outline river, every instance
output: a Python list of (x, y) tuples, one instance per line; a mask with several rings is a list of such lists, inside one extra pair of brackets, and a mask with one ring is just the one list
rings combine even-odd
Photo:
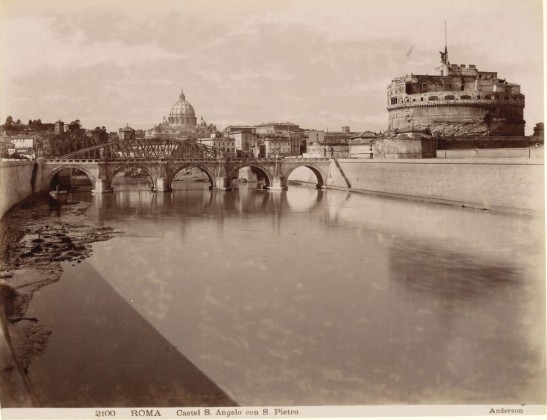
[[(70, 200), (79, 202), (77, 219), (118, 231), (110, 239), (92, 243), (89, 257), (60, 263), (59, 280), (33, 291), (22, 321), (10, 325), (10, 332), (21, 335), (24, 322), (39, 325), (43, 339), (27, 363), (27, 375), (38, 404), (45, 407), (127, 406), (274, 405), (465, 404), (518, 404), (543, 402), (545, 393), (545, 304), (543, 219), (504, 214), (293, 185), (283, 192), (262, 191), (247, 183), (229, 192), (209, 191), (205, 183), (176, 182), (174, 192), (154, 194), (146, 184), (118, 185), (114, 193), (93, 196), (88, 192), (72, 193)], [(19, 357), (24, 358), (30, 345), (26, 333), (18, 348)], [(9, 281), (24, 282), (25, 270), (21, 270)], [(70, 205), (61, 207), (56, 216), (62, 222)]]

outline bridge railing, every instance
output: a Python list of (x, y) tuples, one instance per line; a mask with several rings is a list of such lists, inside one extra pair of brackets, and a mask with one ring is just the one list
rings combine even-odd
[[(99, 163), (97, 162), (106, 163), (135, 163), (158, 162), (158, 161), (165, 162), (174, 162), (172, 161), (181, 162), (217, 162), (220, 160), (217, 158), (177, 158), (171, 159), (163, 158), (159, 159), (141, 158), (108, 159), (86, 159), (64, 158), (49, 158), (41, 160), (48, 163)], [(225, 161), (227, 159), (221, 159), (221, 161)]]
[(101, 160), (95, 159), (70, 159), (52, 158), (48, 158), (46, 159), (38, 159), (38, 161), (40, 161), (48, 163), (96, 163), (100, 161)]
[(205, 162), (209, 163), (220, 162), (243, 163), (256, 163), (287, 162), (291, 162), (295, 161), (300, 162), (308, 162), (329, 161), (331, 158), (306, 158), (302, 157), (268, 158), (232, 158), (227, 157), (223, 158), (166, 158), (158, 159), (136, 158), (114, 159), (87, 159), (65, 158), (56, 158), (38, 159), (41, 161), (48, 163), (96, 163), (100, 162), (109, 163), (131, 163), (160, 162)]

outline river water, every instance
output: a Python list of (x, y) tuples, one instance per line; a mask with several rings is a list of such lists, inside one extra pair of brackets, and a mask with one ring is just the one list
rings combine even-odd
[(114, 193), (95, 196), (85, 192), (73, 193), (71, 199), (84, 203), (80, 218), (124, 232), (92, 245), (92, 255), (80, 262), (63, 262), (60, 280), (34, 292), (25, 316), (35, 318), (49, 334), (43, 350), (28, 366), (28, 378), (40, 406), (51, 406), (310, 405), (542, 403), (545, 395), (545, 305), (543, 221), (538, 218), (501, 214), (338, 191), (294, 186), (283, 192), (260, 191), (251, 183), (229, 192), (209, 191), (204, 183), (177, 182), (174, 192), (152, 193), (147, 185), (118, 185)]

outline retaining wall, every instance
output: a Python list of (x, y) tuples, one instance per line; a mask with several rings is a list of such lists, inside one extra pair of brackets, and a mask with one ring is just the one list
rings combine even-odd
[(8, 210), (20, 201), (29, 196), (33, 193), (32, 178), (34, 162), (25, 161), (21, 162), (0, 162), (0, 218), (2, 218)]
[[(6, 406), (19, 407), (32, 407), (34, 403), (27, 382), (18, 365), (12, 351), (9, 335), (7, 329), (7, 321), (5, 315), (3, 286), (0, 285), (0, 388), (2, 395), (2, 404)], [(33, 177), (34, 163), (26, 161), (18, 162), (2, 161), (0, 165), (0, 237), (3, 242), (8, 221), (4, 217), (10, 208), (33, 193), (32, 181)], [(0, 249), (4, 249), (2, 242)]]
[[(521, 212), (544, 212), (544, 159), (496, 158), (475, 158), (464, 159), (338, 159), (337, 163), (332, 159), (326, 184), (330, 186), (366, 192), (371, 192), (473, 207)], [(32, 178), (34, 162), (0, 162), (0, 218), (4, 215), (10, 208), (33, 193)], [(315, 177), (308, 169), (302, 168), (294, 171), (289, 179), (315, 183)], [(36, 170), (37, 189), (42, 189), (40, 182), (40, 170)]]
[[(330, 171), (327, 186), (345, 188), (352, 190), (455, 205), (527, 214), (542, 214), (544, 210), (544, 166), (543, 159), (489, 159), (474, 158), (470, 159), (371, 159), (339, 159), (337, 164), (331, 160)], [(292, 174), (290, 179), (307, 182), (315, 182), (313, 175), (308, 171), (300, 169)]]
[(509, 148), (487, 149), (461, 149), (439, 150), (436, 151), (436, 157), (445, 159), (466, 158), (540, 158), (544, 158), (544, 147), (534, 148)]

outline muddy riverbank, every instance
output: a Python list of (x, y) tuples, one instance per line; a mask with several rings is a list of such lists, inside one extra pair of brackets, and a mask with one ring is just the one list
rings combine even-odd
[[(51, 331), (41, 325), (40, 319), (25, 316), (34, 293), (43, 287), (59, 280), (62, 271), (61, 262), (68, 262), (74, 265), (80, 263), (92, 253), (91, 243), (108, 240), (118, 233), (109, 227), (98, 227), (82, 216), (82, 211), (91, 203), (79, 202), (70, 202), (62, 205), (45, 193), (31, 197), (20, 204), (5, 215), (0, 224), (2, 239), (0, 252), (0, 295), (4, 335), (3, 352), (9, 351), (10, 347), (19, 371), (24, 377), (33, 360), (41, 355), (47, 347)], [(7, 393), (20, 394), (20, 391), (6, 389)], [(3, 354), (3, 358), (9, 360), (8, 355)]]

